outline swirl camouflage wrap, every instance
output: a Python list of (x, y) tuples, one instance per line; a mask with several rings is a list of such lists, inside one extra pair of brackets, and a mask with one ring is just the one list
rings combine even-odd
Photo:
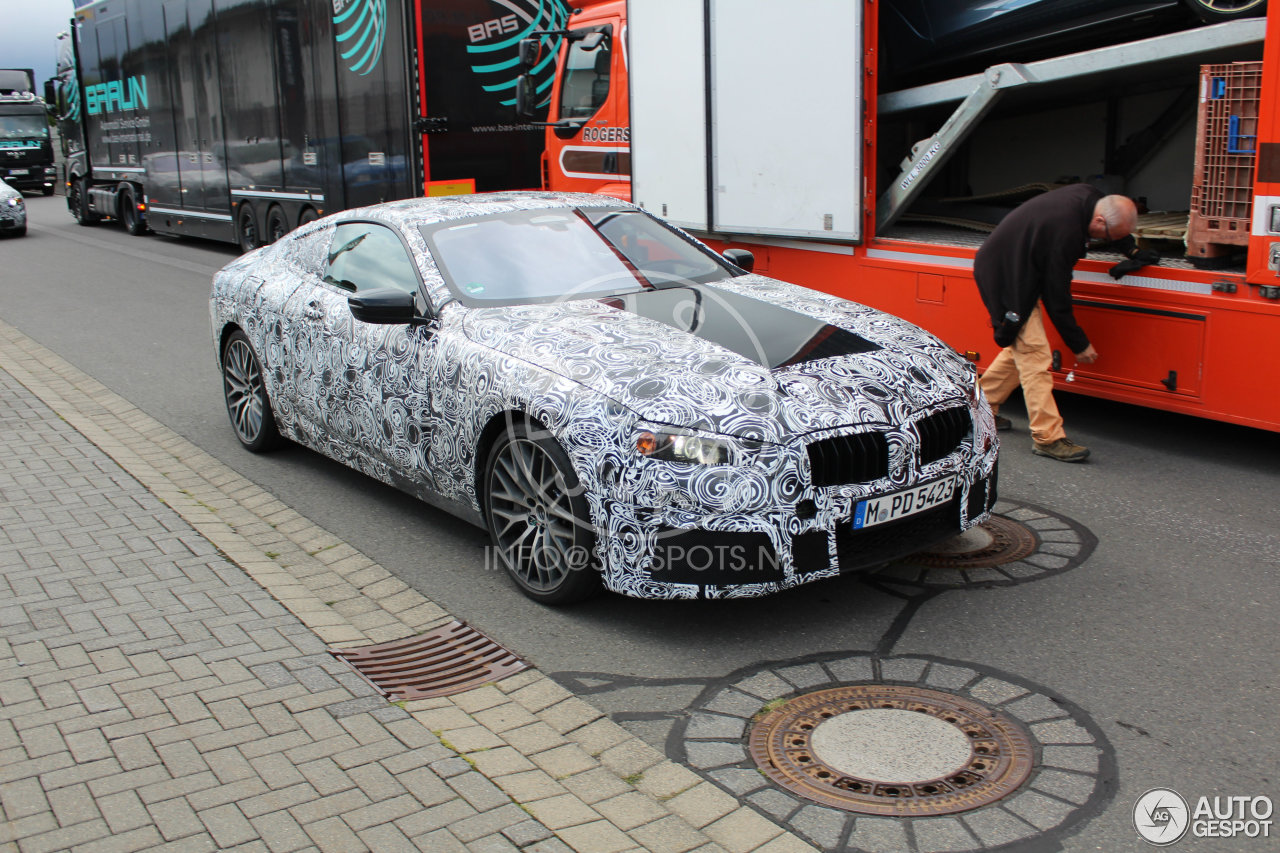
[[(760, 595), (891, 560), (984, 521), (995, 499), (997, 443), (991, 411), (976, 388), (974, 367), (931, 334), (875, 309), (737, 269), (689, 237), (610, 197), (548, 193), (508, 193), (402, 201), (334, 214), (230, 263), (215, 276), (211, 300), (213, 337), (234, 424), (238, 415), (227, 347), (242, 332), (261, 371), (262, 401), (280, 434), (499, 534), (493, 487), (495, 447), (525, 435), (570, 471), (561, 508), (578, 501), (591, 564), (610, 591), (647, 598), (714, 598)], [(563, 250), (553, 269), (564, 285), (554, 298), (492, 296), (499, 277), (462, 270), (516, 256), (525, 270), (538, 243), (520, 243), (531, 222), (547, 242), (594, 229), (617, 245), (584, 257), (623, 258), (630, 287), (583, 287), (572, 273), (576, 260)], [(674, 262), (635, 260), (654, 230), (701, 271), (686, 276)], [(495, 221), (504, 240), (459, 253), (448, 240), (473, 239)], [(396, 305), (401, 314), (353, 316), (361, 305)], [(645, 227), (644, 240), (609, 235), (629, 222)], [(529, 501), (530, 530), (541, 531), (539, 502)]]

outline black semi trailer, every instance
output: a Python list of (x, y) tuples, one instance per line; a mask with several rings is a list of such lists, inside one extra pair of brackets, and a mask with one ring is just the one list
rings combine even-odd
[[(563, 0), (101, 0), (80, 5), (49, 94), (56, 95), (66, 141), (68, 206), (79, 223), (92, 225), (104, 217), (118, 218), (131, 233), (157, 232), (237, 242), (247, 251), (327, 212), (406, 197), (540, 186), (541, 133), (513, 121), (518, 42), (531, 30), (563, 29), (569, 11)], [(546, 63), (539, 83), (548, 94), (553, 65)]]

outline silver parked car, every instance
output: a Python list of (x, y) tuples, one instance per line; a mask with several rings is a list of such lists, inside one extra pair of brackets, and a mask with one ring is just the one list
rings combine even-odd
[[(992, 415), (976, 386), (974, 367), (931, 334), (882, 312), (749, 272), (639, 209), (600, 195), (508, 193), (396, 202), (334, 214), (234, 261), (215, 275), (211, 300), (213, 339), (232, 427), (248, 450), (266, 450), (283, 435), (487, 528), (503, 564), (526, 595), (549, 604), (580, 600), (600, 586), (639, 598), (685, 598), (760, 595), (894, 559), (984, 521), (996, 497), (997, 444)], [(728, 254), (749, 268), (748, 253)]]

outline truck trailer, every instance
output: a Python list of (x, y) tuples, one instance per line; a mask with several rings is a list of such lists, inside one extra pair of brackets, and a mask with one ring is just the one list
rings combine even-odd
[[(1074, 269), (1075, 314), (1102, 357), (1082, 366), (1052, 329), (1058, 389), (1270, 430), (1280, 430), (1280, 400), (1271, 377), (1280, 353), (1280, 39), (1263, 40), (1267, 27), (1280, 28), (1280, 8), (1197, 27), (1156, 18), (1123, 31), (1131, 40), (1020, 62), (984, 54), (993, 64), (978, 73), (898, 87), (881, 78), (879, 20), (891, 4), (884, 1), (797, 0), (780, 22), (777, 4), (759, 0), (585, 0), (559, 37), (558, 70), (545, 129), (544, 182), (548, 188), (602, 192), (628, 199), (722, 248), (748, 249), (758, 271), (887, 310), (929, 329), (983, 368), (999, 352), (972, 276), (974, 255), (995, 223), (1018, 201), (1062, 183), (1087, 182), (1136, 198), (1150, 215), (1139, 220), (1139, 244), (1159, 252), (1160, 261), (1118, 278), (1108, 273), (1124, 256), (1107, 250), (1092, 252)], [(546, 53), (530, 41), (521, 56), (529, 68)], [(533, 103), (528, 83), (516, 88)]]
[(34, 89), (34, 72), (30, 69), (0, 69), (0, 177), (11, 186), (20, 190), (39, 191), (47, 196), (54, 192), (56, 177), (47, 106)]
[[(56, 97), (67, 147), (67, 202), (73, 217), (86, 226), (108, 217), (120, 220), (131, 234), (154, 232), (235, 242), (247, 251), (330, 211), (413, 196), (539, 186), (540, 134), (512, 121), (517, 43), (533, 30), (562, 27), (568, 12), (561, 0), (98, 0), (79, 3), (50, 94)], [(536, 88), (548, 94), (553, 62), (532, 70)]]

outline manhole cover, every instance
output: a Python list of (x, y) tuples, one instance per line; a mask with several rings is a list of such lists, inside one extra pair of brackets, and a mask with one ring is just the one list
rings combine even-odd
[(941, 815), (967, 811), (1001, 800), (1022, 786), (1033, 768), (1034, 752), (1028, 733), (1013, 719), (980, 703), (952, 694), (915, 687), (867, 684), (822, 690), (797, 697), (763, 716), (750, 731), (749, 751), (758, 766), (778, 784), (810, 800), (854, 812), (896, 816)]
[(957, 569), (991, 567), (1020, 560), (1035, 553), (1039, 539), (1031, 529), (1017, 521), (1002, 516), (992, 515), (989, 520), (929, 549), (906, 558), (912, 564), (933, 568), (953, 568)]

